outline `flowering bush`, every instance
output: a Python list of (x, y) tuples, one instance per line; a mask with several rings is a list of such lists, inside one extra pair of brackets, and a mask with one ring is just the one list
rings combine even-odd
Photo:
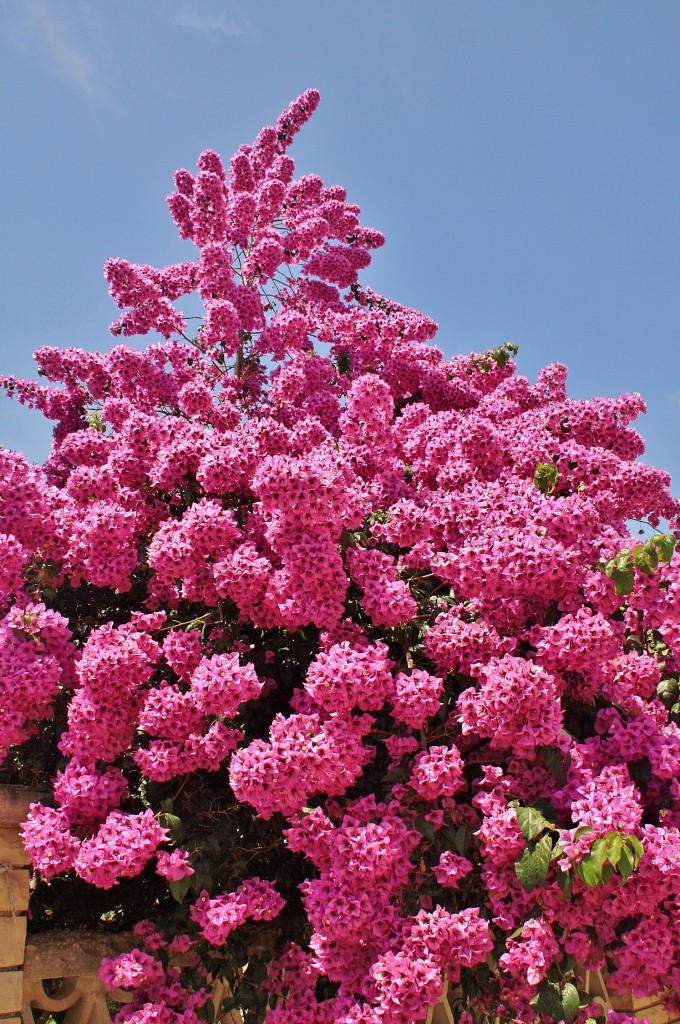
[[(637, 394), (575, 402), (566, 395), (564, 366), (548, 366), (533, 385), (515, 372), (513, 345), (448, 360), (432, 344), (436, 323), (357, 282), (384, 236), (359, 224), (359, 209), (313, 174), (296, 179), (288, 146), (319, 100), (310, 90), (223, 165), (216, 152), (201, 153), (196, 174), (178, 170), (168, 205), (181, 236), (195, 245), (195, 259), (159, 269), (110, 259), (104, 271), (120, 313), (114, 335), (161, 334), (144, 352), (119, 343), (107, 354), (40, 348), (35, 356), (45, 383), (2, 378), (7, 392), (56, 421), (53, 451), (42, 469), (0, 450), (0, 527), (5, 555), (0, 573), (0, 731), (5, 781), (51, 780), (52, 798), (33, 807), (23, 833), (36, 873), (34, 927), (96, 920), (103, 927), (135, 926), (140, 948), (103, 966), (102, 978), (133, 993), (118, 1021), (188, 1024), (208, 1017), (208, 979), (225, 977), (246, 1021), (411, 1024), (439, 999), (445, 980), (462, 987), (465, 1015), (584, 1023), (598, 1011), (581, 992), (577, 968), (609, 968), (612, 984), (640, 995), (680, 987), (680, 559), (673, 553), (680, 506), (670, 495), (668, 475), (637, 462), (644, 446), (630, 424), (645, 407)], [(194, 337), (176, 302), (197, 291), (206, 312)], [(655, 533), (636, 544), (626, 523), (645, 519)]]

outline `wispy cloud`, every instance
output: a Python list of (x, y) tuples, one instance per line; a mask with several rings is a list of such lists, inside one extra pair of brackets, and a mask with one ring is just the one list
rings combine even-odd
[(14, 36), (23, 48), (30, 49), (37, 58), (43, 70), (57, 77), (75, 89), (92, 105), (103, 97), (102, 83), (95, 59), (74, 36), (57, 12), (58, 8), (47, 0), (24, 0), (21, 9), (23, 16), (20, 32)]
[(194, 30), (209, 38), (215, 39), (221, 36), (230, 37), (238, 37), (250, 29), (250, 23), (244, 18), (229, 17), (224, 13), (214, 13), (202, 12), (184, 7), (173, 15), (173, 23), (180, 27)]

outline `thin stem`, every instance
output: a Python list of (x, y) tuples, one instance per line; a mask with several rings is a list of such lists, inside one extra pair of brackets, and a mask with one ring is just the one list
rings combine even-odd
[(187, 774), (184, 779), (176, 793), (175, 793), (172, 798), (173, 805), (182, 792), (186, 785), (189, 780), (190, 776)]

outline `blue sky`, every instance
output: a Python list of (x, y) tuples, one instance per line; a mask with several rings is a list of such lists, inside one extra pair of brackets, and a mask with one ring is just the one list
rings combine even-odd
[[(437, 341), (448, 356), (513, 342), (519, 345), (519, 369), (532, 379), (546, 362), (566, 362), (573, 397), (640, 391), (650, 408), (639, 426), (648, 444), (646, 460), (672, 472), (675, 493), (680, 495), (680, 286), (680, 132), (680, 4), (675, 0), (341, 0), (292, 0), (288, 4), (221, 0), (5, 0), (0, 6), (0, 74), (5, 158), (0, 165), (2, 231), (0, 372), (32, 375), (31, 352), (42, 343), (104, 349), (113, 343), (107, 327), (116, 314), (100, 270), (110, 255), (161, 265), (191, 256), (192, 246), (179, 240), (164, 204), (177, 166), (193, 168), (199, 151), (212, 147), (227, 157), (305, 88), (319, 88), (322, 104), (293, 147), (299, 173), (318, 172), (327, 184), (341, 183), (362, 209), (362, 221), (385, 232), (387, 240), (364, 279), (373, 287), (436, 318), (441, 326)], [(0, 442), (41, 462), (49, 450), (50, 430), (38, 415), (1, 400)]]

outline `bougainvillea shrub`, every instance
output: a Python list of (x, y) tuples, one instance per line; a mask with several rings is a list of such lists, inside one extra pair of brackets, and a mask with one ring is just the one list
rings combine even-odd
[[(465, 1017), (584, 1022), (599, 1012), (582, 993), (581, 970), (608, 969), (612, 987), (642, 995), (680, 988), (680, 561), (673, 551), (680, 510), (665, 473), (638, 462), (644, 446), (631, 424), (645, 408), (640, 396), (570, 400), (563, 365), (548, 366), (533, 384), (516, 372), (513, 346), (447, 360), (434, 344), (435, 322), (358, 283), (383, 235), (360, 224), (358, 207), (312, 174), (296, 179), (288, 146), (319, 100), (310, 90), (224, 164), (212, 150), (200, 154), (197, 171), (178, 170), (167, 206), (188, 248), (187, 262), (159, 268), (111, 259), (104, 271), (120, 315), (111, 328), (120, 341), (106, 354), (42, 347), (35, 355), (44, 383), (3, 378), (8, 393), (55, 421), (53, 452), (41, 469), (6, 449), (0, 453), (1, 611), (0, 735), (5, 781), (50, 782), (48, 798), (34, 805), (22, 832), (36, 872), (32, 927), (85, 924), (136, 930), (138, 949), (102, 966), (103, 980), (133, 993), (118, 1021), (187, 1024), (207, 1018), (210, 978), (225, 977), (246, 1021), (305, 1024), (412, 1024), (440, 998), (445, 981), (461, 989)], [(182, 298), (197, 292), (205, 308), (200, 322), (182, 315)], [(163, 336), (142, 352), (122, 339), (150, 332)]]

